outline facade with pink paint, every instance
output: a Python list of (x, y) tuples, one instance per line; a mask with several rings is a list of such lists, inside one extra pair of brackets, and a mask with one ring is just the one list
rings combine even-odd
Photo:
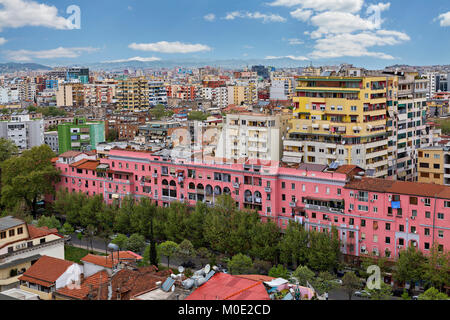
[(334, 169), (319, 165), (301, 165), (297, 167), (283, 167), (278, 164), (260, 162), (228, 165), (197, 163), (173, 159), (165, 159), (161, 156), (147, 152), (130, 151), (113, 149), (106, 158), (96, 159), (82, 154), (77, 156), (62, 154), (54, 163), (61, 172), (61, 180), (55, 188), (72, 192), (81, 192), (91, 195), (102, 194), (106, 202), (120, 201), (127, 196), (138, 198), (148, 197), (161, 206), (167, 206), (175, 200), (194, 205), (198, 200), (213, 206), (218, 195), (230, 194), (240, 209), (255, 209), (263, 220), (271, 218), (283, 229), (293, 220), (302, 223), (307, 230), (330, 231), (332, 226), (337, 227), (342, 244), (342, 253), (357, 256), (371, 254), (395, 258), (400, 250), (413, 244), (425, 253), (429, 252), (434, 240), (442, 250), (450, 250), (450, 187), (404, 182), (391, 181), (363, 177), (363, 170), (355, 166), (344, 166)]

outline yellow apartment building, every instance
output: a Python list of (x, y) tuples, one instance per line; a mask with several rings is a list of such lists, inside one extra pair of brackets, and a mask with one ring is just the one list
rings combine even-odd
[(386, 177), (388, 167), (387, 112), (387, 86), (388, 78), (383, 76), (371, 77), (326, 77), (302, 76), (297, 79), (298, 86), (293, 100), (295, 105), (294, 116), (290, 123), (288, 136), (284, 143), (284, 154), (283, 161), (290, 163), (307, 163), (329, 165), (334, 162), (357, 165), (366, 170), (375, 177)]

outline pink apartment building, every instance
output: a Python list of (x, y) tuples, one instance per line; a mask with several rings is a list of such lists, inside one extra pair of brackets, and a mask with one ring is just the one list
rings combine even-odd
[(91, 155), (70, 151), (54, 159), (55, 166), (61, 171), (61, 180), (55, 188), (75, 192), (83, 192), (89, 195), (102, 194), (106, 202), (120, 201), (127, 196), (152, 198), (159, 206), (167, 206), (175, 200), (195, 205), (198, 200), (213, 206), (217, 195), (230, 194), (240, 209), (256, 209), (263, 220), (271, 218), (283, 229), (293, 220), (302, 223), (307, 230), (328, 231), (335, 225), (338, 230), (344, 254), (352, 256), (371, 254), (393, 258), (397, 257), (400, 250), (412, 244), (425, 253), (429, 252), (434, 241), (443, 250), (450, 250), (450, 187), (435, 185), (393, 181), (364, 177), (364, 171), (356, 166), (343, 166), (333, 169), (327, 166), (303, 164), (295, 168), (259, 162), (227, 165), (184, 162), (180, 160), (167, 159), (148, 152), (127, 151), (112, 149), (107, 158), (97, 159)]

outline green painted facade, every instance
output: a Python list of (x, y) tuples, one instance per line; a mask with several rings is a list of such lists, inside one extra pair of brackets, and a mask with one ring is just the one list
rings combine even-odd
[(68, 151), (82, 151), (95, 150), (97, 145), (100, 143), (105, 142), (105, 129), (104, 122), (87, 121), (83, 118), (75, 118), (73, 123), (66, 123), (58, 125), (59, 152), (61, 154)]

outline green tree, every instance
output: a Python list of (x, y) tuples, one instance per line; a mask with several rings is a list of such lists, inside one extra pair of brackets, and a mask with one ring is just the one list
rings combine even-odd
[(421, 300), (449, 300), (449, 295), (448, 297), (445, 293), (439, 292), (439, 290), (433, 287), (430, 288), (422, 294), (418, 296), (418, 299)]
[(159, 246), (159, 251), (163, 256), (167, 257), (168, 268), (170, 269), (170, 258), (176, 254), (178, 248), (178, 244), (172, 241), (168, 241), (161, 243)]
[(187, 233), (187, 223), (189, 215), (189, 207), (183, 203), (175, 202), (170, 204), (172, 205), (166, 209), (167, 221), (165, 231), (166, 236), (170, 240), (178, 243), (189, 237)]
[(380, 285), (380, 289), (370, 289), (366, 287), (366, 291), (371, 295), (369, 296), (371, 300), (390, 300), (393, 294), (391, 286), (383, 282)]
[(258, 274), (268, 275), (271, 268), (272, 268), (272, 264), (270, 261), (266, 261), (258, 259), (255, 259), (253, 263), (253, 271)]
[(135, 200), (130, 197), (125, 197), (122, 202), (122, 205), (116, 214), (114, 226), (115, 231), (126, 234), (134, 233), (133, 226), (131, 223), (131, 217), (133, 216), (136, 209)]
[(21, 156), (12, 158), (5, 161), (1, 164), (2, 174), (2, 188), (1, 192), (3, 205), (10, 207), (14, 207), (19, 201), (24, 201), (26, 205), (31, 211), (34, 217), (36, 215), (37, 203), (44, 195), (52, 195), (56, 193), (53, 185), (59, 178), (59, 172), (54, 167), (51, 160), (55, 155), (48, 145), (42, 145), (23, 152)]
[(117, 245), (121, 251), (122, 250), (125, 249), (127, 244), (128, 238), (126, 235), (122, 234), (118, 234), (115, 239), (113, 239), (112, 243)]
[(315, 273), (306, 266), (300, 266), (293, 272), (292, 277), (298, 280), (299, 285), (303, 286), (307, 286), (308, 283), (312, 285), (314, 284), (315, 277)]
[(141, 253), (142, 251), (145, 247), (145, 237), (139, 234), (135, 233), (130, 236), (125, 243), (125, 245), (126, 249), (136, 253)]
[(83, 206), (87, 203), (88, 199), (87, 195), (84, 193), (71, 193), (64, 191), (58, 191), (56, 194), (56, 199), (53, 205), (53, 210), (58, 214), (66, 217), (67, 222), (74, 226), (84, 226), (82, 222), (81, 215), (82, 210)]
[(187, 262), (188, 260), (193, 258), (195, 255), (195, 251), (194, 247), (190, 241), (186, 239), (185, 239), (178, 246), (176, 255), (181, 259), (183, 263)]
[(90, 225), (97, 226), (100, 224), (97, 218), (99, 213), (104, 212), (105, 208), (105, 204), (102, 195), (97, 195), (88, 197), (86, 201), (81, 210), (81, 216), (80, 214), (81, 222), (82, 226), (88, 226)]
[(307, 263), (308, 249), (308, 235), (301, 225), (297, 223), (290, 222), (279, 244), (280, 256), (280, 261), (285, 264), (289, 265), (293, 265), (296, 269), (298, 265), (303, 265)]
[(76, 231), (75, 230), (72, 226), (72, 225), (67, 222), (62, 226), (62, 230), (61, 230), (63, 234), (68, 235), (72, 234)]
[(423, 279), (424, 271), (424, 265), (426, 260), (422, 252), (418, 250), (415, 247), (411, 246), (407, 250), (403, 250), (400, 255), (396, 264), (396, 269), (394, 273), (394, 278), (401, 282), (411, 282), (410, 290), (410, 294), (412, 292), (414, 283)]
[(45, 216), (42, 216), (38, 221), (37, 227), (47, 227), (50, 229), (58, 229), (58, 231), (61, 227), (61, 224), (59, 220), (54, 216), (49, 217)]
[(93, 241), (96, 235), (97, 229), (94, 225), (90, 224), (89, 224), (86, 229), (86, 236), (89, 243), (91, 247), (91, 251), (94, 252), (93, 243)]
[(309, 239), (308, 260), (307, 264), (312, 270), (317, 271), (330, 271), (338, 267), (340, 255), (340, 244), (337, 235), (337, 230), (333, 229), (331, 234), (327, 233), (319, 232), (313, 232), (309, 233)]
[(5, 161), (18, 154), (19, 151), (17, 146), (10, 140), (4, 138), (0, 138), (0, 163), (1, 163)]
[(173, 115), (173, 111), (169, 110), (166, 110), (166, 108), (164, 105), (158, 104), (158, 105), (152, 108), (149, 112), (153, 120), (159, 120), (164, 117), (169, 117)]
[(427, 281), (433, 285), (433, 287), (442, 290), (445, 285), (450, 283), (450, 251), (444, 252), (439, 251), (438, 243), (432, 246), (430, 254), (427, 258), (423, 266), (424, 271), (423, 276), (423, 280)]
[(207, 119), (210, 115), (211, 114), (207, 114), (201, 111), (191, 111), (188, 115), (188, 120), (194, 120), (203, 121), (207, 120)]
[(119, 136), (118, 135), (118, 131), (114, 129), (110, 129), (108, 132), (108, 134), (106, 138), (107, 142), (113, 142), (117, 140)]
[(334, 277), (331, 273), (327, 271), (324, 271), (319, 273), (319, 275), (314, 282), (313, 287), (317, 290), (320, 295), (323, 295), (324, 293), (328, 293), (334, 289), (338, 287), (338, 285)]
[(198, 202), (195, 207), (194, 211), (189, 215), (186, 222), (187, 234), (194, 247), (197, 248), (203, 247), (207, 244), (204, 237), (204, 222), (206, 218), (208, 211), (206, 204), (202, 202)]
[(196, 250), (197, 256), (197, 257), (200, 261), (201, 265), (202, 265), (206, 264), (209, 260), (211, 256), (211, 252), (206, 248), (204, 247), (202, 247)]
[(275, 266), (271, 268), (268, 275), (271, 277), (278, 278), (288, 279), (289, 278), (288, 271), (284, 266), (279, 264), (275, 268)]
[(279, 253), (279, 243), (281, 239), (281, 233), (279, 227), (270, 219), (266, 222), (257, 222), (252, 231), (252, 245), (250, 253), (253, 257), (261, 259), (267, 261), (277, 262)]
[(238, 254), (233, 256), (231, 260), (228, 263), (228, 267), (232, 275), (236, 275), (245, 274), (251, 273), (252, 269), (252, 259), (249, 257), (240, 253)]
[(354, 272), (347, 272), (342, 279), (342, 287), (347, 294), (349, 298), (349, 300), (351, 300), (354, 293), (361, 288), (361, 280), (358, 278)]
[(160, 254), (156, 248), (155, 256), (152, 261), (150, 256), (151, 246), (149, 245), (145, 248), (143, 256), (143, 266), (153, 265), (154, 266), (158, 266), (160, 261)]

